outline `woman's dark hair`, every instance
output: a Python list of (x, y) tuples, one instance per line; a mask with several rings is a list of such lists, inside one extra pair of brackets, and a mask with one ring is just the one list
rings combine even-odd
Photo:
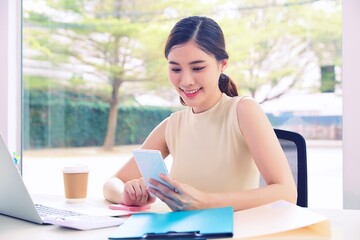
[[(180, 44), (184, 44), (192, 40), (197, 44), (199, 48), (210, 55), (212, 55), (219, 61), (230, 58), (225, 48), (225, 41), (223, 33), (219, 25), (213, 20), (207, 17), (199, 16), (193, 16), (184, 18), (177, 22), (171, 31), (166, 43), (164, 52), (166, 59), (172, 47)], [(218, 84), (220, 91), (231, 97), (238, 96), (237, 88), (234, 82), (226, 75), (222, 73), (219, 79)], [(182, 104), (184, 104), (183, 100), (181, 99)]]

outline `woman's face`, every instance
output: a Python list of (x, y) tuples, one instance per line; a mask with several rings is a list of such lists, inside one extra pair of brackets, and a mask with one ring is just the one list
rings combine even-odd
[(221, 73), (225, 68), (228, 60), (217, 61), (214, 56), (210, 55), (203, 51), (192, 41), (172, 47), (168, 55), (168, 59), (169, 69), (168, 74), (171, 82), (188, 107), (192, 107), (194, 113), (197, 113), (205, 111), (215, 105), (221, 96), (221, 92), (218, 86), (218, 80)]

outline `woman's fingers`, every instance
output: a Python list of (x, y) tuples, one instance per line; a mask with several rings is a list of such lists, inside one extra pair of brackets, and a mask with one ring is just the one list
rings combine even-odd
[(168, 184), (166, 185), (154, 179), (150, 179), (149, 182), (153, 187), (149, 187), (148, 190), (150, 192), (168, 205), (173, 211), (177, 211), (185, 209), (186, 203), (185, 205), (183, 201), (186, 196), (185, 191), (184, 193), (180, 183), (168, 176), (162, 175), (161, 173), (160, 178), (165, 182)]
[(136, 195), (135, 190), (132, 184), (128, 183), (126, 184), (125, 185), (124, 190), (127, 194), (129, 196), (130, 200), (135, 201), (136, 199)]
[[(124, 192), (126, 192), (128, 196), (128, 198), (132, 203), (132, 205), (143, 205), (147, 204), (150, 197), (145, 184), (144, 180), (141, 178), (142, 179), (138, 179), (130, 181), (126, 183), (124, 188)], [(154, 202), (155, 199), (150, 199), (150, 202)]]
[(179, 192), (174, 190), (176, 189), (172, 186), (167, 186), (160, 182), (154, 179), (149, 179), (149, 182), (153, 187), (154, 188), (162, 194), (169, 197), (176, 198), (173, 195), (178, 193)]
[(148, 191), (154, 195), (169, 206), (169, 208), (175, 211), (181, 210), (181, 203), (178, 199), (170, 197), (169, 196), (164, 194), (160, 191), (155, 188), (149, 186)]
[(173, 191), (176, 193), (181, 194), (182, 192), (181, 184), (176, 181), (175, 179), (170, 177), (170, 176), (162, 174), (160, 174), (160, 178), (170, 185), (171, 186), (173, 187)]

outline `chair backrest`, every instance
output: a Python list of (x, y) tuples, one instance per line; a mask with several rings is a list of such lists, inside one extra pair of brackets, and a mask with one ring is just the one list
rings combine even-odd
[[(295, 182), (297, 186), (298, 197), (297, 201), (297, 205), (303, 207), (308, 207), (308, 198), (307, 175), (307, 159), (306, 144), (305, 140), (302, 135), (298, 133), (290, 131), (278, 129), (274, 129), (281, 146), (288, 160)], [(261, 176), (260, 185), (266, 184)]]

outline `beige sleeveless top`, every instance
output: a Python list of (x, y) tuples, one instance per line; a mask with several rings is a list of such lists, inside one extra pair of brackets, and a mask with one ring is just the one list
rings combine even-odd
[(165, 136), (168, 148), (173, 159), (170, 175), (179, 181), (190, 185), (200, 190), (208, 192), (223, 192), (238, 191), (256, 188), (259, 186), (259, 172), (254, 162), (240, 130), (237, 119), (237, 104), (241, 98), (239, 97), (232, 98), (223, 94), (218, 103), (210, 109), (202, 113), (194, 114), (191, 108), (174, 113), (169, 117), (166, 128)]

